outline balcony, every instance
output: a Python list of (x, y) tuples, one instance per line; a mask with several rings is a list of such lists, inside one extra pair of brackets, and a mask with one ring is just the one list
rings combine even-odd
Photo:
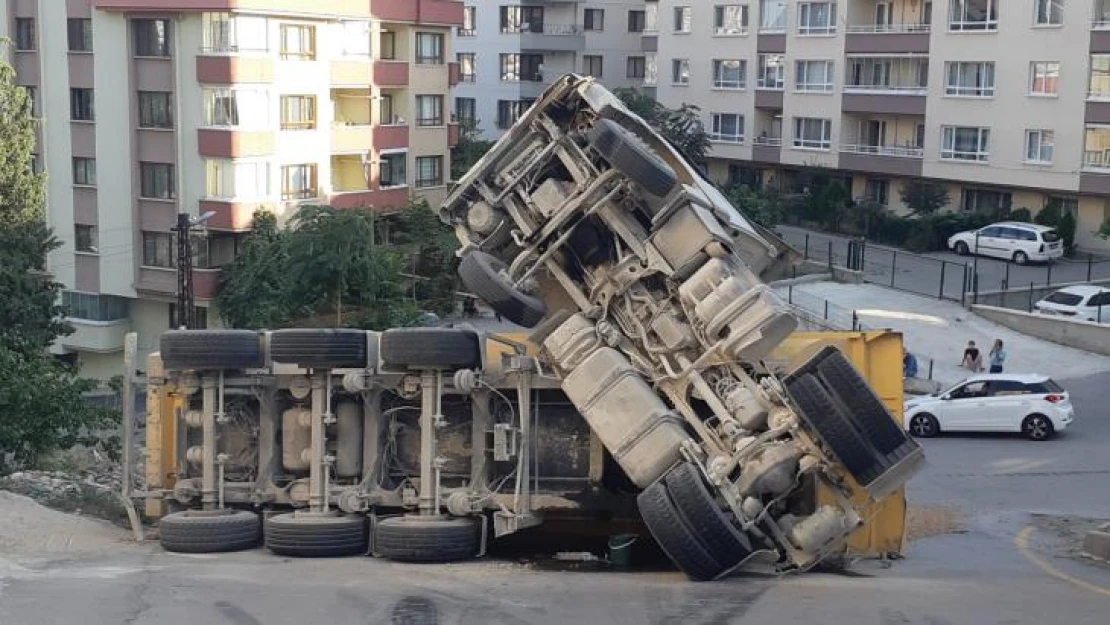
[[(150, 294), (160, 296), (173, 295), (177, 293), (177, 270), (172, 268), (141, 266), (138, 273), (138, 279), (135, 285), (135, 290), (141, 294)], [(196, 268), (193, 272), (193, 286), (196, 299), (201, 300), (209, 300), (213, 298), (218, 288), (220, 269), (208, 269)]]
[(774, 136), (762, 134), (752, 140), (752, 159), (756, 161), (770, 163), (776, 163), (780, 162), (782, 142), (782, 136)]
[(373, 83), (380, 87), (405, 87), (409, 85), (409, 80), (410, 72), (408, 63), (404, 61), (384, 60), (374, 61), (373, 68)]
[(448, 147), (453, 148), (457, 146), (459, 142), (459, 124), (455, 122), (451, 122), (448, 126)]
[(275, 150), (275, 133), (268, 131), (244, 131), (229, 127), (227, 128), (204, 128), (198, 129), (198, 150), (201, 156), (217, 158), (232, 158), (266, 156), (274, 154)]
[(463, 26), (464, 11), (463, 2), (455, 0), (377, 0), (371, 4), (370, 14), (375, 18), (381, 21), (432, 25)]
[(211, 56), (200, 55), (196, 56), (196, 66), (197, 82), (204, 84), (218, 84), (222, 85), (240, 83), (268, 84), (273, 82), (274, 74), (274, 63), (270, 57), (262, 56), (237, 56), (215, 55)]
[(214, 230), (239, 232), (248, 230), (252, 227), (253, 216), (256, 211), (273, 209), (269, 202), (245, 201), (211, 198), (199, 200), (199, 213), (214, 212), (213, 217), (209, 219), (206, 226)]
[(331, 153), (356, 152), (365, 152), (371, 149), (373, 142), (372, 126), (368, 125), (357, 124), (333, 123), (331, 130)]
[(585, 40), (584, 33), (581, 27), (575, 24), (545, 23), (527, 25), (523, 27), (503, 27), (501, 32), (505, 34), (519, 34), (521, 52), (535, 51), (540, 52), (582, 52), (585, 48)]
[(73, 334), (59, 338), (60, 345), (69, 350), (97, 353), (111, 353), (121, 351), (124, 346), (124, 338), (127, 333), (132, 331), (132, 323), (129, 318), (107, 321), (94, 321), (82, 319), (69, 318), (65, 319), (74, 329)]
[(409, 126), (406, 124), (391, 124), (389, 125), (381, 125), (373, 127), (373, 148), (378, 151), (393, 149), (403, 149), (409, 147)]
[(930, 24), (909, 23), (905, 24), (869, 24), (848, 26), (845, 41), (845, 52), (851, 54), (855, 53), (878, 54), (915, 53), (927, 54), (929, 50), (930, 34), (931, 28)]
[(845, 144), (840, 147), (839, 168), (872, 173), (903, 176), (918, 176), (922, 175), (924, 153), (921, 147), (911, 146), (853, 144)]
[(373, 64), (368, 56), (363, 60), (338, 60), (330, 62), (330, 84), (337, 85), (365, 86), (371, 84), (373, 77)]

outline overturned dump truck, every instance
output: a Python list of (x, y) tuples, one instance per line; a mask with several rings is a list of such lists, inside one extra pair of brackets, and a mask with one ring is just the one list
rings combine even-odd
[(784, 364), (771, 357), (796, 329), (796, 320), (763, 282), (795, 260), (791, 251), (770, 233), (745, 219), (669, 145), (593, 80), (570, 75), (559, 80), (455, 187), (440, 211), (460, 239), (460, 274), (469, 291), (532, 334), (524, 342), (460, 327), (394, 329), (379, 333), (352, 330), (180, 331), (166, 333), (150, 367), (152, 401), (146, 437), (159, 452), (150, 456), (149, 495), (188, 508), (162, 518), (161, 539), (166, 549), (214, 552), (247, 547), (260, 540), (256, 510), (265, 512), (260, 537), (275, 553), (290, 555), (374, 554), (399, 560), (444, 561), (482, 554), (487, 536), (512, 534), (564, 509), (639, 515), (668, 557), (694, 580), (723, 577), (759, 551), (773, 551), (779, 571), (800, 571), (844, 550), (846, 541), (923, 465), (924, 458), (864, 378), (835, 344), (801, 351)]

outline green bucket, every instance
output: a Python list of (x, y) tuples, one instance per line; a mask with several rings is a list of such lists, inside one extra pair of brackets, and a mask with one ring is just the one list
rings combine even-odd
[(611, 536), (608, 541), (609, 557), (609, 561), (612, 566), (616, 568), (626, 569), (631, 568), (633, 553), (633, 546), (639, 537), (637, 534), (625, 533)]

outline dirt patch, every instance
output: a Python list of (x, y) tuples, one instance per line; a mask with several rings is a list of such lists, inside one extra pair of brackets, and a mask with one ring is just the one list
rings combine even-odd
[(1083, 540), (1088, 532), (1094, 530), (1106, 531), (1108, 524), (1107, 519), (1094, 519), (1090, 518), (1039, 514), (1032, 514), (1031, 523), (1037, 531), (1034, 547), (1054, 557), (1079, 560), (1110, 571), (1110, 562), (1091, 557), (1083, 551)]
[(945, 505), (927, 505), (909, 504), (907, 508), (906, 527), (906, 535), (908, 540), (915, 540), (932, 536), (963, 533), (967, 531), (965, 526), (966, 516), (958, 507)]
[(127, 538), (126, 532), (104, 521), (79, 516), (50, 509), (28, 497), (5, 491), (0, 491), (0, 555), (38, 555), (94, 551), (117, 546)]

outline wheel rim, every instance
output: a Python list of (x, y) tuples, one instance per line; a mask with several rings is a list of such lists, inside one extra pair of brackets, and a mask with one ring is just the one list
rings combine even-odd
[(1027, 257), (1023, 252), (1018, 252), (1015, 256), (1015, 262), (1020, 265), (1025, 265), (1027, 261)]
[(1046, 438), (1048, 434), (1048, 425), (1045, 419), (1041, 417), (1036, 417), (1031, 419), (1029, 425), (1029, 436), (1034, 439), (1040, 440)]
[(957, 253), (961, 255), (967, 255), (969, 249), (967, 245), (961, 242), (957, 246)]
[(932, 432), (932, 424), (930, 420), (922, 416), (915, 416), (911, 422), (911, 431), (918, 436), (929, 436)]

